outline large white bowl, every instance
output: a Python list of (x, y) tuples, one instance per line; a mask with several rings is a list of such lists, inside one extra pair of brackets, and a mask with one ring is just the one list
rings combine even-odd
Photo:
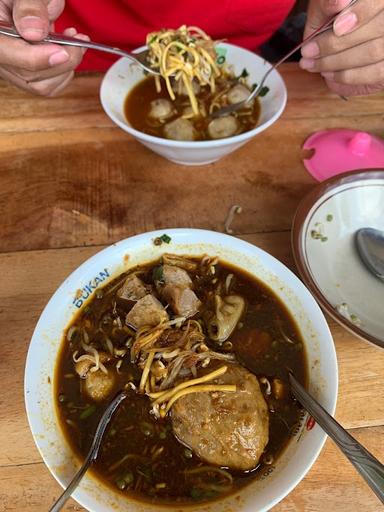
[[(176, 163), (187, 165), (202, 165), (214, 162), (237, 149), (270, 126), (279, 118), (285, 108), (287, 97), (286, 87), (280, 74), (275, 70), (270, 73), (265, 84), (271, 90), (261, 100), (261, 113), (258, 125), (250, 131), (231, 137), (217, 140), (195, 141), (177, 141), (164, 139), (143, 133), (133, 128), (125, 117), (124, 104), (128, 93), (144, 76), (140, 68), (124, 58), (117, 61), (107, 72), (102, 82), (100, 94), (102, 106), (109, 117), (119, 126), (156, 153)], [(233, 68), (236, 75), (240, 74), (244, 68), (249, 72), (249, 84), (258, 83), (271, 65), (256, 54), (242, 48), (229, 44), (222, 43), (218, 46), (226, 52), (226, 60)]]
[[(48, 468), (62, 486), (67, 486), (79, 465), (61, 431), (54, 405), (55, 365), (64, 330), (87, 301), (90, 291), (92, 296), (96, 287), (104, 285), (120, 273), (137, 264), (157, 259), (165, 252), (193, 255), (212, 254), (255, 275), (270, 287), (283, 301), (295, 319), (305, 342), (308, 364), (309, 390), (332, 415), (335, 410), (338, 378), (337, 364), (333, 341), (325, 319), (319, 307), (300, 280), (282, 264), (267, 253), (244, 241), (222, 234), (208, 231), (189, 229), (172, 229), (164, 231), (171, 237), (171, 243), (155, 247), (153, 240), (165, 232), (150, 232), (127, 239), (108, 247), (85, 262), (66, 279), (50, 300), (43, 312), (34, 331), (28, 354), (25, 375), (25, 400), (30, 427), (37, 446)], [(307, 415), (303, 414), (301, 421), (286, 449), (273, 466), (259, 478), (231, 496), (210, 504), (191, 506), (184, 509), (217, 512), (232, 510), (240, 512), (265, 511), (285, 497), (305, 475), (319, 454), (326, 437), (317, 425), (310, 431), (306, 429)], [(128, 509), (132, 512), (155, 511), (176, 512), (174, 508), (142, 503), (125, 498), (94, 478), (91, 473), (87, 473), (73, 496), (82, 505), (92, 512), (122, 511)], [(79, 298), (79, 290), (83, 291), (83, 300)]]

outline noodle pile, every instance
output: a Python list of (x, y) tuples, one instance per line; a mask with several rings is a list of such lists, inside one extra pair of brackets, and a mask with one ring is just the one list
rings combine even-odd
[[(164, 79), (171, 99), (175, 101), (175, 93), (172, 87), (172, 80), (183, 85), (189, 97), (194, 115), (199, 115), (199, 107), (193, 87), (193, 80), (202, 86), (208, 85), (213, 93), (215, 92), (215, 80), (221, 76), (221, 72), (215, 61), (216, 57), (214, 42), (204, 31), (197, 27), (183, 25), (178, 30), (166, 29), (148, 34), (146, 42), (149, 49), (149, 62), (152, 68), (159, 70), (160, 74)], [(161, 88), (160, 77), (156, 75), (156, 86), (159, 93)]]

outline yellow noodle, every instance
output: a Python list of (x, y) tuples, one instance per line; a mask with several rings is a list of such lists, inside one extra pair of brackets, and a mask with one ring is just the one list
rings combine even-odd
[(164, 410), (165, 414), (166, 414), (177, 400), (183, 396), (193, 393), (204, 392), (236, 392), (236, 385), (200, 385), (202, 386), (197, 385), (180, 391), (170, 399), (166, 406)]
[(204, 383), (214, 379), (224, 374), (227, 370), (227, 366), (223, 366), (208, 374), (198, 378), (189, 380), (182, 383), (169, 390), (161, 392), (155, 393), (151, 393), (149, 396), (156, 399), (154, 403), (161, 403), (170, 399), (173, 395), (181, 390), (191, 386)]
[(149, 375), (150, 369), (151, 366), (154, 358), (155, 353), (150, 353), (147, 358), (143, 372), (141, 378), (139, 389), (142, 391), (144, 391), (147, 380)]
[(215, 89), (215, 78), (220, 76), (221, 72), (214, 59), (207, 49), (208, 48), (214, 50), (214, 43), (205, 32), (197, 27), (188, 27), (184, 25), (177, 30), (166, 30), (166, 31), (148, 34), (147, 39), (147, 44), (149, 48), (150, 62), (154, 68), (158, 68), (161, 75), (165, 80), (167, 90), (171, 99), (175, 101), (175, 95), (171, 84), (170, 77), (174, 77), (176, 82), (182, 79), (190, 101), (193, 113), (199, 116), (199, 108), (197, 99), (192, 87), (193, 79), (202, 85), (209, 85), (213, 93)]

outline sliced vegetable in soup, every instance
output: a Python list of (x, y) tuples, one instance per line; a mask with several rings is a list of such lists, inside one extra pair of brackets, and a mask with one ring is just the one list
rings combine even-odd
[(247, 273), (213, 257), (189, 258), (165, 253), (160, 260), (132, 269), (97, 291), (67, 329), (56, 369), (56, 388), (58, 412), (64, 432), (73, 450), (82, 457), (88, 452), (98, 420), (113, 397), (122, 387), (130, 390), (129, 395), (112, 419), (95, 466), (97, 476), (121, 493), (146, 501), (178, 505), (210, 500), (232, 493), (272, 468), (300, 421), (302, 411), (289, 392), (288, 375), (291, 371), (305, 386), (306, 380), (306, 361), (303, 343), (295, 323), (285, 307), (270, 289)]

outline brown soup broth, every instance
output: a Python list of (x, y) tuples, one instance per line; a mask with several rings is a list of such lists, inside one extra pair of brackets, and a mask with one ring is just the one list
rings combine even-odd
[[(162, 81), (161, 91), (158, 93), (155, 86), (155, 78), (152, 76), (148, 76), (137, 84), (126, 97), (124, 109), (126, 117), (132, 127), (141, 132), (154, 136), (164, 138), (163, 129), (163, 125), (159, 126), (157, 122), (152, 122), (147, 118), (150, 110), (150, 104), (153, 100), (162, 98), (169, 99), (169, 95), (164, 81)], [(200, 93), (196, 96), (205, 106), (206, 111), (208, 111), (213, 97), (228, 86), (228, 79), (220, 79), (216, 81), (216, 90), (213, 95), (208, 86), (202, 87)], [(253, 111), (251, 116), (238, 116), (240, 124), (239, 134), (253, 129), (257, 125), (260, 114), (260, 104), (258, 99), (254, 103)], [(193, 120), (193, 123), (198, 135), (196, 140), (208, 140), (207, 128), (211, 119), (200, 117)], [(167, 119), (167, 123), (181, 116), (184, 109), (190, 104), (187, 96), (177, 96), (173, 104), (176, 110), (175, 114)]]
[[(223, 483), (213, 471), (210, 475), (209, 470), (204, 473), (204, 483), (211, 482), (215, 490), (209, 491), (200, 489), (201, 476), (187, 476), (185, 471), (207, 465), (176, 439), (172, 432), (170, 418), (156, 419), (149, 412), (149, 398), (132, 391), (131, 395), (124, 401), (113, 418), (106, 434), (93, 473), (117, 491), (143, 501), (177, 505), (216, 499), (221, 496), (235, 492), (244, 485), (270, 471), (301, 420), (303, 412), (298, 403), (287, 393), (285, 399), (279, 400), (265, 396), (270, 410), (269, 441), (266, 451), (273, 459), (273, 464), (262, 462), (251, 472), (230, 471), (234, 481), (231, 487), (220, 489)], [(247, 300), (247, 310), (238, 327), (230, 339), (239, 362), (246, 360), (248, 369), (252, 369), (258, 377), (279, 378), (288, 389), (288, 371), (292, 371), (302, 384), (306, 386), (306, 358), (304, 345), (295, 322), (279, 298), (266, 286), (247, 273), (220, 261), (216, 266), (216, 279), (225, 281), (229, 273), (234, 275), (231, 284), (231, 292), (240, 294)], [(128, 310), (116, 298), (117, 283), (122, 283), (127, 273), (121, 275), (98, 292), (80, 312), (66, 331), (57, 363), (55, 377), (55, 393), (58, 416), (66, 438), (74, 452), (83, 459), (90, 447), (96, 426), (109, 401), (93, 402), (80, 393), (82, 382), (75, 372), (72, 355), (79, 345), (79, 340), (73, 335), (67, 342), (67, 334), (72, 325), (86, 327), (90, 342), (100, 350), (105, 350), (103, 336), (98, 329), (102, 326), (115, 348), (124, 347), (126, 338), (121, 331), (114, 329), (111, 320), (116, 314), (124, 318)], [(116, 392), (130, 381), (138, 385), (141, 373), (136, 366), (130, 362), (128, 354), (123, 360), (116, 386)], [(196, 293), (204, 305), (197, 317), (204, 318), (204, 307), (211, 307), (210, 296), (213, 286), (211, 282), (190, 273)], [(155, 263), (139, 267), (145, 271), (139, 278), (150, 284)], [(221, 351), (216, 345), (214, 350)]]

